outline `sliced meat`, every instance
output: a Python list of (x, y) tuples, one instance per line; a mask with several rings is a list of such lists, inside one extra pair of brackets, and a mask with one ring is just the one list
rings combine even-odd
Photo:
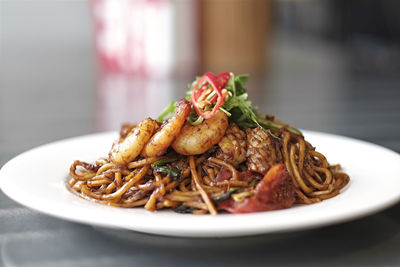
[(284, 164), (277, 164), (272, 166), (262, 180), (257, 184), (253, 195), (241, 202), (235, 202), (232, 198), (218, 203), (219, 207), (231, 213), (246, 213), (282, 209), (291, 207), (295, 201), (295, 190), (291, 179), (287, 172)]
[[(238, 180), (243, 181), (251, 182), (253, 179), (257, 179), (261, 180), (262, 176), (260, 174), (250, 171), (246, 170), (248, 171), (239, 172), (238, 175)], [(228, 169), (224, 167), (219, 171), (215, 179), (216, 182), (220, 182), (231, 179), (232, 177), (232, 172)]]
[(220, 182), (231, 179), (232, 177), (232, 171), (231, 171), (227, 168), (223, 167), (218, 173), (215, 179), (216, 182)]

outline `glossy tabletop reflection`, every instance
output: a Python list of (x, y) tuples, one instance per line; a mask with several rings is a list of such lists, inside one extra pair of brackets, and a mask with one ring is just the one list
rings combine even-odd
[[(118, 130), (121, 123), (140, 120), (146, 116), (154, 117), (171, 101), (185, 95), (187, 78), (171, 78), (137, 79), (119, 74), (98, 74), (96, 63), (89, 4), (84, 1), (1, 1), (0, 8), (0, 167), (13, 157), (33, 147), (65, 138), (109, 130)], [(214, 238), (200, 239), (165, 237), (128, 231), (112, 230), (74, 223), (47, 216), (19, 205), (0, 192), (0, 265), (11, 266), (203, 266), (394, 266), (400, 265), (400, 206), (396, 205), (382, 212), (350, 222), (305, 231), (236, 238)], [(262, 113), (273, 113), (279, 119), (305, 129), (343, 135), (372, 142), (400, 153), (400, 69), (391, 68), (386, 71), (360, 71), (354, 67), (354, 53), (332, 41), (276, 30), (271, 41), (269, 65), (264, 74), (251, 77), (248, 86), (249, 96)], [(378, 189), (380, 177), (376, 177)]]

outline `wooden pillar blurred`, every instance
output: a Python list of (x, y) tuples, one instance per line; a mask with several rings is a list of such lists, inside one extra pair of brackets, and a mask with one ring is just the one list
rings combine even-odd
[(270, 33), (271, 15), (271, 1), (267, 0), (200, 0), (201, 12), (200, 18), (202, 67), (203, 71), (221, 72), (222, 71), (231, 71), (237, 73), (241, 73), (260, 74), (264, 72), (268, 58), (268, 50)]

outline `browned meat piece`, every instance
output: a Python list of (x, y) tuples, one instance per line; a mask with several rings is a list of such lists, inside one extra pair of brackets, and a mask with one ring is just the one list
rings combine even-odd
[(279, 144), (275, 138), (271, 137), (269, 133), (259, 128), (250, 129), (250, 128), (246, 130), (248, 147), (246, 156), (247, 156), (248, 169), (252, 171), (260, 173), (264, 175), (269, 169), (274, 164), (282, 162), (282, 157), (279, 148)]
[(291, 179), (287, 172), (284, 164), (277, 164), (272, 166), (264, 177), (256, 186), (253, 195), (241, 202), (236, 202), (231, 198), (222, 202), (218, 203), (218, 206), (232, 213), (244, 213), (266, 211), (289, 208), (295, 203), (295, 189)]
[(246, 159), (246, 152), (247, 148), (246, 135), (244, 131), (240, 130), (237, 124), (231, 123), (226, 131), (224, 136), (218, 144), (219, 148), (217, 152), (217, 158), (223, 160), (236, 166), (245, 161)]

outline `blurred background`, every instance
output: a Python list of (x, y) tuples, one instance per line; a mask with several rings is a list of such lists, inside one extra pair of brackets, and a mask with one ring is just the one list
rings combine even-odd
[[(343, 134), (379, 143), (400, 150), (395, 140), (399, 132), (392, 120), (400, 122), (398, 103), (400, 82), (400, 1), (373, 1), (365, 0), (333, 1), (303, 0), (299, 1), (279, 0), (270, 1), (254, 0), (73, 0), (55, 1), (33, 0), (1, 0), (0, 5), (0, 136), (4, 161), (16, 153), (36, 145), (66, 137), (94, 132), (119, 129), (120, 123), (138, 121), (147, 116), (156, 117), (170, 101), (183, 97), (189, 83), (198, 75), (206, 71), (218, 72), (229, 71), (250, 74), (248, 89), (250, 97), (262, 113), (273, 113), (280, 119), (302, 128)], [(386, 128), (385, 140), (378, 140), (375, 133)], [(363, 121), (374, 122), (376, 129), (364, 126)]]

